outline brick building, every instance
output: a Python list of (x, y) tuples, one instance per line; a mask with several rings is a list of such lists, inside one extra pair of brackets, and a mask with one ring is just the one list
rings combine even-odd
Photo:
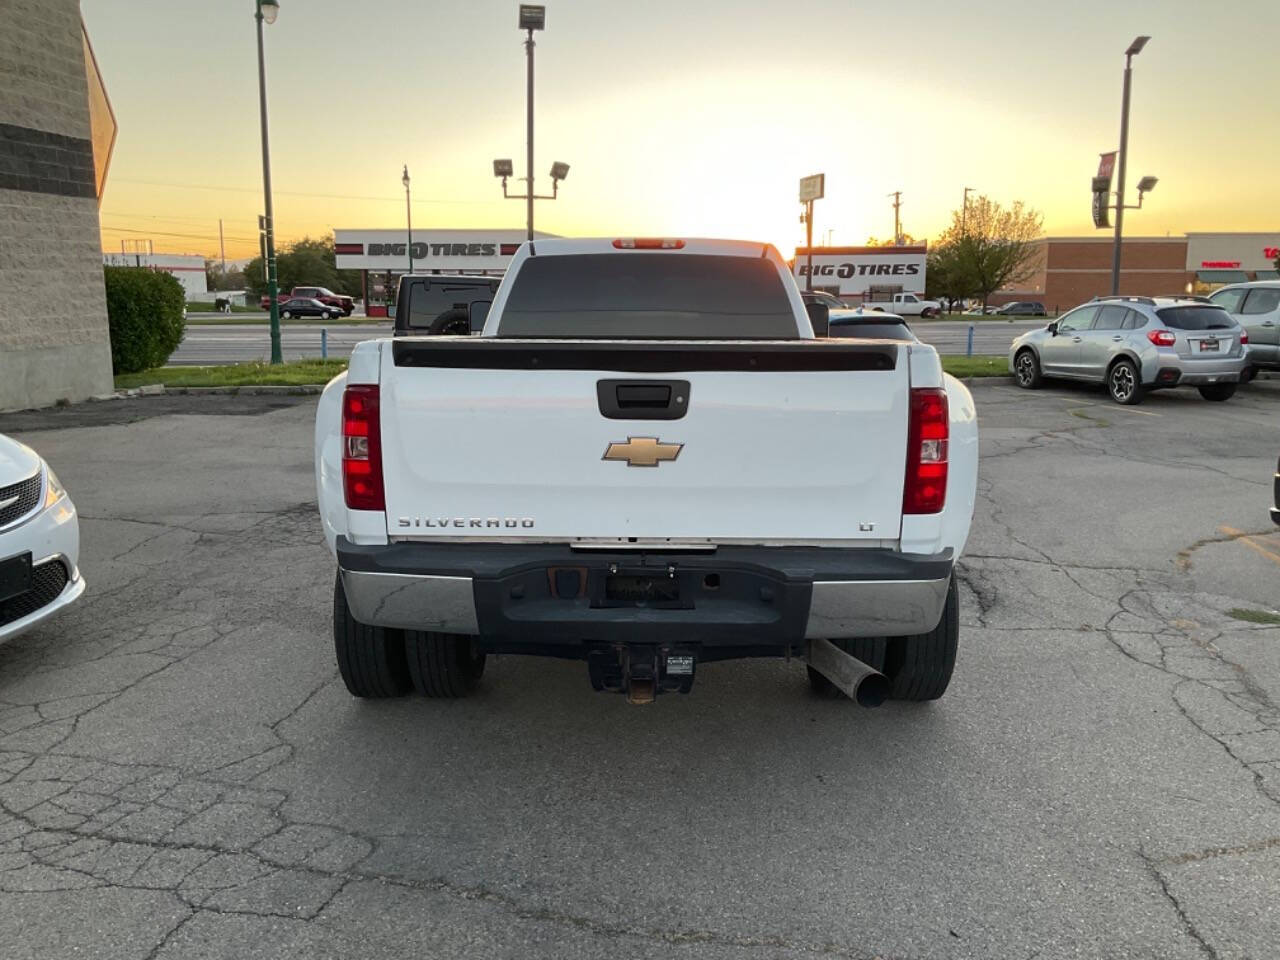
[[(1125, 237), (1123, 245), (1119, 293), (1137, 295), (1166, 295), (1190, 292), (1203, 294), (1224, 284), (1260, 279), (1278, 279), (1274, 261), (1280, 254), (1280, 231), (1247, 233), (1231, 232), (1195, 233), (1174, 237)], [(1110, 294), (1113, 248), (1113, 236), (1106, 235), (1087, 237), (1050, 237), (1039, 240), (1037, 272), (1014, 289), (997, 291), (988, 301), (995, 305), (1017, 300), (1041, 300), (1051, 312), (1068, 309), (1099, 295)]]
[(114, 135), (114, 124), (83, 29), (78, 0), (0, 0), (0, 207), (0, 411), (47, 405), (62, 399), (76, 400), (111, 392), (113, 384), (99, 235), (98, 200)]

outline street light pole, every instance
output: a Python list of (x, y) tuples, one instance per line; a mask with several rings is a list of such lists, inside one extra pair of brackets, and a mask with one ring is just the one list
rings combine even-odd
[(962, 237), (967, 235), (967, 217), (968, 195), (971, 192), (976, 192), (975, 188), (964, 187), (964, 191), (962, 209), (962, 229), (961, 233)]
[(1134, 40), (1126, 51), (1126, 62), (1123, 81), (1122, 110), (1118, 171), (1116, 215), (1111, 286), (1111, 295), (1118, 296), (1122, 256), (1122, 239), (1125, 202), (1125, 185), (1132, 68), (1132, 60), (1143, 48), (1151, 37), (1139, 36)]
[(527, 239), (531, 242), (534, 238), (534, 176), (533, 172), (534, 150), (534, 50), (533, 28), (528, 28), (525, 44), (527, 56), (527, 186)]
[(271, 364), (283, 363), (281, 346), (276, 259), (275, 254), (273, 209), (270, 164), (267, 103), (264, 52), (263, 22), (274, 23), (279, 9), (278, 0), (255, 0), (260, 107), (261, 141), (263, 168), (265, 249), (269, 306), (271, 353)]
[(406, 164), (403, 171), (402, 181), (406, 194), (407, 241), (408, 265), (408, 272), (412, 275), (413, 269), (413, 265), (411, 211), (410, 178)]

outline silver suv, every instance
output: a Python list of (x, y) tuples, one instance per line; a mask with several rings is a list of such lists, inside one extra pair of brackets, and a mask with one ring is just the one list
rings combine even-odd
[(1224, 287), (1212, 294), (1210, 300), (1228, 311), (1244, 328), (1249, 338), (1249, 357), (1251, 365), (1280, 369), (1280, 281), (1257, 281)]
[(1229, 400), (1250, 364), (1249, 336), (1224, 308), (1202, 299), (1128, 296), (1096, 298), (1039, 329), (1027, 332), (1012, 342), (1008, 364), (1020, 387), (1037, 388), (1045, 377), (1059, 377), (1105, 384), (1112, 399), (1121, 404), (1138, 404), (1147, 390), (1186, 385), (1196, 386), (1207, 401)]

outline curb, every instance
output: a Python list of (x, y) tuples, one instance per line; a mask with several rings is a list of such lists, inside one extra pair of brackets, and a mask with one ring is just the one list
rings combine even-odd
[(144, 386), (119, 392), (114, 396), (127, 397), (170, 395), (289, 395), (305, 396), (322, 394), (325, 384), (287, 385), (255, 385), (212, 387), (169, 387), (157, 384)]

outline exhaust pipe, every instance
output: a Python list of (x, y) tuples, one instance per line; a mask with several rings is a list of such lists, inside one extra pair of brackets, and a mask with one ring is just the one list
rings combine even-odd
[(864, 707), (878, 707), (887, 699), (889, 692), (889, 682), (883, 674), (825, 639), (809, 640), (807, 663), (825, 677), (848, 697)]

